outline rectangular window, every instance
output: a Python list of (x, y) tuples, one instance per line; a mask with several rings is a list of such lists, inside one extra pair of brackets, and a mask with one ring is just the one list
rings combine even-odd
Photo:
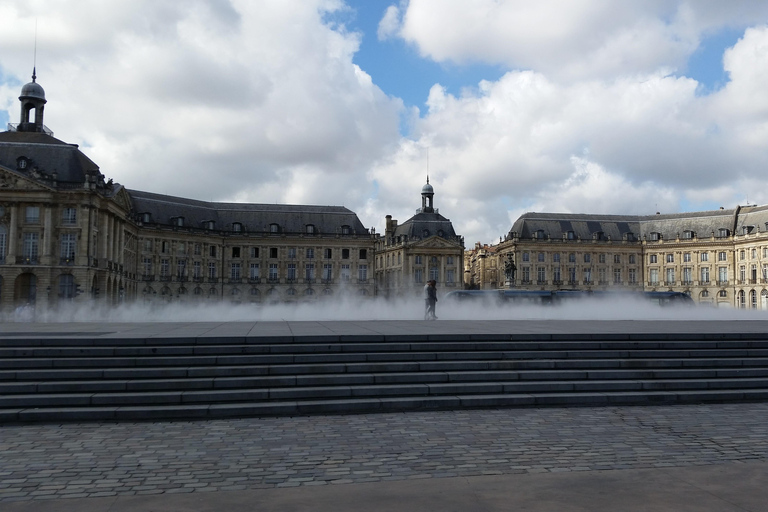
[(250, 250), (250, 257), (253, 258), (259, 258), (259, 248), (257, 247), (251, 247)]
[(606, 264), (606, 255), (604, 254), (599, 254), (598, 257), (598, 263), (604, 264), (605, 262)]
[(591, 263), (591, 254), (589, 253), (585, 253), (583, 257), (584, 261), (584, 263)]
[(251, 263), (249, 269), (249, 279), (254, 280), (256, 280), (260, 278), (260, 270), (259, 263)]
[(746, 267), (742, 265), (740, 268), (740, 271), (739, 278), (742, 283), (746, 280)]
[(670, 253), (669, 253), (667, 254), (666, 255), (666, 262), (669, 263), (674, 263), (674, 254)]
[(452, 269), (448, 269), (446, 272), (446, 283), (451, 283), (451, 284), (455, 282), (455, 271)]
[(553, 279), (556, 283), (561, 281), (561, 270), (560, 266), (557, 266), (553, 268)]
[(305, 278), (309, 281), (311, 281), (315, 279), (315, 270), (314, 263), (306, 263), (305, 266)]
[(414, 274), (414, 279), (415, 283), (422, 283), (423, 281), (423, 269), (415, 269)]
[(689, 253), (684, 253), (683, 256), (683, 261), (686, 262), (690, 262), (691, 260), (691, 254)]
[(575, 263), (576, 261), (576, 257), (575, 253), (569, 253), (568, 258), (569, 263)]
[(666, 271), (666, 284), (671, 285), (671, 284), (675, 284), (675, 270), (672, 268), (667, 268)]
[(364, 265), (359, 265), (358, 270), (358, 278), (360, 282), (366, 282), (367, 280), (367, 265), (362, 264)]
[(658, 260), (657, 255), (653, 254), (649, 256), (649, 262), (652, 264), (654, 264), (658, 262)]
[(197, 261), (193, 262), (193, 278), (196, 279), (200, 279), (201, 277), (201, 262)]
[(614, 284), (621, 284), (622, 280), (621, 272), (621, 268), (614, 268), (613, 271), (614, 281), (613, 279)]
[(39, 242), (39, 233), (23, 233), (23, 257), (26, 262), (31, 263), (37, 263), (38, 258)]
[(209, 262), (208, 265), (208, 278), (211, 279), (215, 279), (217, 274), (216, 273), (216, 264), (213, 262)]
[(659, 278), (658, 269), (650, 269), (649, 279), (649, 283), (653, 286), (657, 286), (659, 283)]
[(37, 206), (27, 206), (25, 210), (25, 222), (28, 223), (35, 223), (33, 224), (39, 223), (39, 216), (40, 208)]
[(177, 254), (182, 255), (186, 254), (186, 242), (180, 241), (182, 242), (177, 242)]
[(66, 299), (70, 299), (74, 298), (76, 289), (74, 280), (74, 276), (70, 274), (66, 274), (59, 277), (59, 297)]
[(269, 264), (268, 273), (268, 277), (271, 282), (276, 282), (278, 279), (278, 267), (277, 263), (271, 263)]
[(333, 268), (332, 264), (327, 263), (323, 265), (323, 270), (322, 279), (326, 281), (330, 281), (332, 278), (332, 268)]
[(77, 209), (75, 208), (68, 207), (63, 209), (62, 214), (62, 224), (67, 225), (75, 225), (77, 222)]
[(629, 256), (629, 264), (636, 264), (636, 255), (632, 254), (630, 255)]
[(586, 267), (588, 268), (584, 268), (584, 283), (589, 285), (592, 281), (591, 271), (591, 267)]
[(430, 281), (431, 280), (439, 281), (439, 268), (437, 267), (430, 267), (429, 272)]
[(576, 267), (569, 267), (569, 279), (570, 283), (575, 284), (576, 282)]
[(522, 276), (521, 278), (524, 283), (526, 283), (530, 282), (530, 267), (526, 266), (522, 268)]
[(722, 283), (726, 283), (728, 280), (728, 268), (726, 267), (718, 267), (718, 281)]
[(312, 248), (307, 248), (306, 251), (306, 258), (309, 259), (313, 259), (314, 257), (314, 249)]
[(145, 239), (144, 242), (144, 251), (147, 252), (151, 252), (153, 249), (153, 240), (151, 239)]
[(709, 283), (710, 279), (710, 272), (708, 267), (703, 267), (705, 268), (701, 268), (701, 282), (704, 283)]
[(231, 250), (232, 258), (240, 258), (241, 256), (241, 248), (239, 247), (232, 247)]
[(522, 260), (523, 262), (527, 262), (530, 261), (530, 254), (527, 252), (523, 252), (522, 255)]
[(350, 265), (348, 264), (342, 264), (341, 267), (340, 275), (340, 279), (343, 281), (349, 281), (351, 277), (350, 269)]
[[(271, 248), (270, 249), (270, 256), (268, 256), (272, 259), (274, 259), (278, 258), (278, 248), (273, 247)], [(290, 254), (290, 250), (289, 248), (289, 252)]]
[(237, 262), (232, 262), (231, 265), (230, 279), (234, 280), (238, 280), (241, 279), (241, 263)]
[(682, 280), (683, 284), (691, 284), (692, 282), (692, 268), (688, 267), (684, 267), (682, 270)]
[(598, 269), (598, 279), (600, 284), (607, 284), (606, 270), (603, 266)]
[[(216, 257), (217, 252), (216, 250), (216, 246), (213, 245), (209, 247), (209, 257)], [(164, 250), (163, 252), (165, 252)], [(164, 243), (165, 245), (165, 242)]]
[(70, 261), (74, 260), (75, 255), (76, 241), (76, 234), (72, 233), (65, 233), (61, 235), (61, 258), (65, 260)]
[(184, 278), (186, 274), (186, 263), (187, 263), (186, 259), (180, 259), (178, 260), (177, 261), (177, 277), (180, 278)]
[(621, 255), (617, 254), (615, 255), (614, 256), (614, 264), (620, 264), (621, 262)]
[(446, 265), (453, 265), (454, 263), (454, 258), (451, 256), (447, 256), (446, 259)]
[(360, 249), (359, 252), (359, 259), (363, 260), (367, 259), (367, 249)]
[[(287, 258), (290, 259), (295, 259), (297, 254), (297, 250), (295, 247), (291, 247), (287, 249)], [(277, 257), (276, 253), (275, 255), (275, 259)], [(272, 257), (274, 256), (269, 256)]]
[(325, 248), (324, 251), (324, 258), (327, 259), (331, 259), (332, 257), (332, 249), (328, 248)]
[(145, 276), (151, 276), (153, 272), (152, 269), (152, 258), (146, 257), (144, 258), (143, 259), (143, 272)]
[(194, 245), (194, 255), (198, 256), (201, 255), (202, 248), (201, 244), (197, 243), (195, 244)]
[(545, 260), (545, 255), (543, 252), (539, 252), (537, 258), (538, 258), (538, 262), (544, 262)]
[(553, 262), (555, 263), (559, 263), (560, 261), (560, 253), (554, 253), (553, 256)]
[(297, 278), (297, 270), (296, 263), (290, 263), (288, 264), (287, 265), (287, 274), (286, 276), (289, 282), (294, 282)]
[(419, 264), (418, 265), (422, 264), (422, 256), (420, 255), (416, 255), (415, 258), (415, 264)]
[(704, 262), (708, 261), (708, 253), (704, 252), (705, 253), (701, 253), (701, 261)]
[(163, 276), (168, 276), (169, 274), (169, 260), (167, 259), (161, 259), (160, 262), (160, 275)]
[(630, 284), (636, 284), (637, 280), (636, 269), (632, 268), (628, 270), (628, 279)]
[(718, 261), (727, 261), (727, 257), (726, 252), (722, 251), (720, 252), (718, 252)]
[(350, 250), (348, 249), (342, 249), (342, 259), (349, 259), (350, 257)]
[(546, 280), (546, 274), (545, 267), (541, 266), (540, 266), (538, 267), (537, 268), (537, 282), (540, 283), (544, 283)]

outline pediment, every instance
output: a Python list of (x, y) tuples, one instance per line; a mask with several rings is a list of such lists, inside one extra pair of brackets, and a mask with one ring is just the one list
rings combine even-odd
[(121, 187), (117, 194), (114, 196), (113, 200), (121, 207), (127, 211), (131, 211), (131, 200), (129, 195), (125, 189)]
[(0, 166), (0, 190), (24, 190), (31, 191), (36, 190), (51, 191), (55, 189), (43, 184), (36, 180), (18, 172), (10, 170)]
[(454, 242), (449, 241), (441, 237), (435, 235), (426, 239), (421, 241), (414, 244), (416, 247), (437, 248), (450, 248), (454, 249), (459, 246)]

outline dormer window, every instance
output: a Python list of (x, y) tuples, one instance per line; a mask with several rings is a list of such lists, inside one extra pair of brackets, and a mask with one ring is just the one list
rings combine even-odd
[(275, 223), (271, 223), (273, 224), (270, 224), (269, 229), (270, 233), (279, 233), (279, 225)]
[(215, 221), (211, 220), (208, 220), (203, 222), (204, 229), (210, 230), (214, 230), (215, 226)]
[(25, 170), (28, 166), (29, 161), (26, 157), (22, 156), (17, 159), (17, 169), (21, 170)]
[(631, 232), (628, 232), (624, 234), (624, 239), (629, 242), (633, 242), (636, 241), (636, 236), (635, 234)]
[(344, 226), (341, 226), (341, 234), (344, 235), (349, 235), (350, 233), (350, 226), (346, 225), (342, 225)]
[(442, 237), (444, 236), (444, 232), (442, 230), (438, 230), (437, 235), (438, 233), (438, 236)]
[(575, 232), (573, 231), (567, 231), (565, 235), (565, 238), (568, 240), (574, 240), (575, 238)]
[(751, 233), (754, 227), (755, 226), (742, 226), (741, 231), (742, 231), (741, 235), (746, 235)]
[(717, 232), (717, 237), (721, 238), (725, 238), (729, 236), (729, 230), (726, 228), (719, 228)]
[(596, 240), (604, 240), (604, 234), (602, 231), (598, 231), (594, 233), (593, 234), (593, 239)]
[(424, 229), (422, 232), (423, 239), (424, 238), (426, 238), (430, 236), (430, 233), (428, 229)]
[(239, 222), (234, 222), (232, 225), (232, 231), (235, 232), (242, 232), (242, 224)]
[(654, 241), (659, 241), (661, 237), (661, 234), (657, 232), (653, 232), (649, 233), (649, 240)]
[(682, 238), (688, 240), (692, 239), (695, 237), (695, 233), (694, 232), (690, 230), (687, 230), (683, 232), (683, 234)]
[(151, 221), (151, 213), (146, 213), (146, 212), (141, 214), (141, 219), (143, 223), (150, 223)]
[(311, 224), (307, 224), (305, 227), (305, 230), (306, 234), (310, 235), (314, 235), (316, 231), (315, 230), (315, 226)]
[(545, 238), (545, 234), (544, 230), (540, 229), (535, 232), (534, 238), (539, 239), (543, 239)]
[(182, 227), (184, 226), (184, 218), (182, 217), (176, 217), (172, 219), (172, 224), (173, 226)]

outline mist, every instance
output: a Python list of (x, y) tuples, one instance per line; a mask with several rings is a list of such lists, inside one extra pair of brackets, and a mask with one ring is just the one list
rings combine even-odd
[[(423, 299), (369, 299), (341, 298), (310, 303), (231, 303), (216, 301), (156, 303), (138, 302), (111, 307), (94, 303), (71, 304), (54, 309), (37, 311), (29, 307), (17, 309), (0, 315), (2, 322), (29, 322), (52, 323), (83, 322), (95, 323), (166, 322), (247, 322), (270, 321), (366, 321), (389, 320), (423, 320), (424, 310)], [(458, 302), (447, 299), (440, 300), (437, 305), (438, 321), (449, 320), (662, 320), (699, 321), (749, 319), (753, 320), (768, 319), (768, 310), (738, 309), (705, 305), (672, 305), (663, 307), (642, 298), (616, 297), (612, 298), (584, 298), (557, 304), (542, 304), (496, 303), (488, 301), (470, 301)]]

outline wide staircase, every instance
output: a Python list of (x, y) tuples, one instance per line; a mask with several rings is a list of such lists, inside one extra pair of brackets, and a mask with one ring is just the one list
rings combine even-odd
[(656, 404), (768, 400), (768, 336), (756, 334), (696, 334), (562, 335), (392, 336), (248, 338), (102, 338), (98, 336), (34, 337), (5, 336), (0, 341), (0, 423), (213, 418), (495, 407), (631, 404)]

